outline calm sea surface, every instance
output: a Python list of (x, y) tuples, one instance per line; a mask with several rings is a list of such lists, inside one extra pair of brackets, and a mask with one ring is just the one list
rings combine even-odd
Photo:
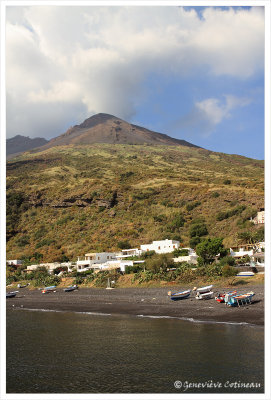
[[(264, 378), (264, 328), (245, 325), (215, 324), (197, 323), (172, 319), (87, 314), (79, 313), (15, 310), (7, 312), (7, 393), (154, 393), (247, 392), (263, 392)], [(222, 385), (222, 389), (211, 389), (197, 388), (185, 390), (187, 383), (203, 383), (212, 381)], [(261, 384), (261, 388), (229, 388), (236, 382)], [(180, 381), (182, 386), (179, 390), (174, 387), (174, 381)]]

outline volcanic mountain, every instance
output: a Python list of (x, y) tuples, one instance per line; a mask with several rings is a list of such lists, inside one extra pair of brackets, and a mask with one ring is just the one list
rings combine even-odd
[(45, 145), (48, 141), (46, 139), (37, 137), (38, 138), (30, 138), (25, 136), (19, 135), (17, 135), (12, 138), (6, 140), (6, 154), (9, 155), (13, 155)]
[(46, 145), (42, 146), (41, 150), (53, 147), (73, 144), (76, 145), (80, 145), (98, 143), (121, 144), (140, 144), (163, 145), (180, 145), (192, 147), (198, 147), (184, 140), (176, 139), (161, 133), (154, 132), (145, 128), (131, 124), (119, 118), (109, 114), (99, 113), (87, 119), (79, 125), (76, 125), (67, 130), (67, 132), (57, 137), (50, 140)]

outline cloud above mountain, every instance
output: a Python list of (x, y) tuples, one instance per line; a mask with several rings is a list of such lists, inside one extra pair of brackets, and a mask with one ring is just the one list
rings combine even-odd
[[(65, 131), (69, 126), (95, 113), (104, 112), (129, 120), (136, 114), (138, 105), (148, 94), (147, 82), (150, 76), (185, 78), (201, 72), (210, 76), (219, 77), (225, 76), (240, 80), (246, 80), (262, 72), (264, 60), (264, 12), (262, 7), (253, 7), (249, 9), (235, 7), (226, 9), (207, 7), (200, 15), (193, 9), (169, 6), (126, 7), (92, 6), (81, 7), (55, 6), (33, 6), (27, 7), (7, 6), (6, 43), (7, 130), (9, 137), (20, 134), (50, 138)], [(210, 125), (215, 125), (229, 116), (232, 109), (238, 106), (238, 98), (229, 94), (223, 105), (215, 97), (196, 101), (194, 112), (203, 115)]]

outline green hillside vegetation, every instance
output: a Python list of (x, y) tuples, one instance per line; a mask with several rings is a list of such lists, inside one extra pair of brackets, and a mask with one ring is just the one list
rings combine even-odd
[(203, 149), (180, 146), (166, 146), (94, 144), (95, 145), (54, 147), (38, 153), (26, 153), (12, 160), (7, 163), (7, 259), (25, 259), (32, 263), (71, 260), (92, 251), (117, 251), (126, 243), (133, 247), (156, 240), (169, 238), (180, 240), (182, 246), (194, 246), (209, 237), (222, 237), (224, 246), (228, 247), (242, 243), (246, 239), (253, 241), (263, 238), (263, 230), (249, 221), (264, 204), (264, 162), (239, 156), (211, 152)]

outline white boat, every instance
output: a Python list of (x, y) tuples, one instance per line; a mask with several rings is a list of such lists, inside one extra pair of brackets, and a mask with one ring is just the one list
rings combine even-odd
[(210, 285), (205, 287), (199, 288), (195, 288), (192, 290), (194, 290), (198, 293), (196, 294), (201, 293), (205, 293), (210, 292), (210, 291), (213, 287), (213, 285)]
[(175, 300), (174, 301), (188, 298), (190, 296), (191, 290), (185, 290), (187, 291), (172, 293), (170, 290), (168, 293), (169, 297), (170, 295), (171, 300)]
[(213, 292), (209, 291), (210, 292), (200, 293), (198, 292), (196, 296), (196, 299), (199, 300), (205, 300), (213, 298)]
[(249, 271), (241, 271), (243, 272), (239, 272), (236, 276), (246, 277), (250, 277), (255, 275), (253, 272)]

